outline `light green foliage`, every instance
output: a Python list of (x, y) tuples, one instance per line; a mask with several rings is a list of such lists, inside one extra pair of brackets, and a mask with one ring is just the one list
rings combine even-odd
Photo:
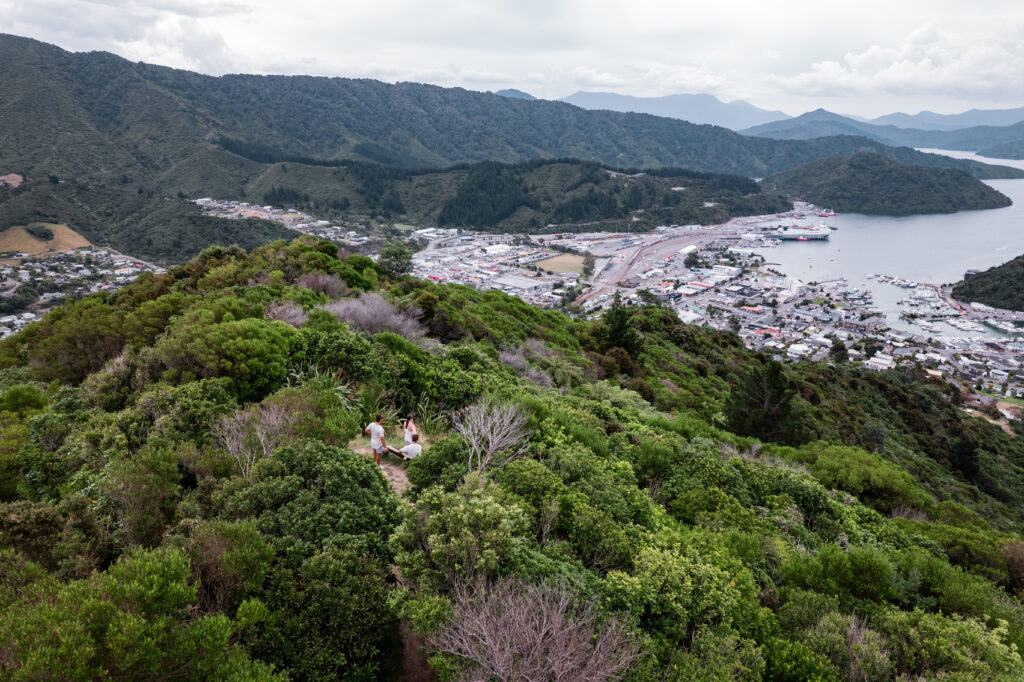
[(449, 437), (435, 442), (418, 457), (409, 464), (406, 471), (409, 480), (415, 491), (424, 490), (437, 483), (448, 491), (454, 491), (459, 485), (468, 472), (469, 451), (462, 437)]
[(855, 600), (866, 600), (878, 602), (894, 601), (901, 596), (897, 590), (898, 585), (896, 568), (882, 550), (867, 546), (853, 547), (847, 552), (833, 544), (823, 546), (815, 555), (799, 553), (793, 555), (781, 569), (790, 583), (847, 600), (843, 605), (848, 608), (855, 604)]
[(406, 505), (402, 511), (403, 519), (391, 540), (396, 563), (406, 579), (423, 590), (446, 590), (456, 583), (471, 583), (478, 579), (495, 575), (507, 568), (522, 546), (527, 520), (525, 512), (516, 503), (503, 503), (497, 498), (494, 487), (477, 474), (469, 475), (456, 492), (448, 492), (433, 486), (422, 493), (414, 507)]
[(919, 508), (929, 507), (932, 503), (932, 497), (917, 484), (912, 476), (903, 468), (876, 455), (857, 448), (831, 445), (819, 442), (800, 447), (793, 455), (793, 459), (809, 465), (812, 475), (827, 487), (840, 489), (855, 495), (864, 502), (885, 513), (901, 505)]
[(825, 615), (805, 637), (805, 643), (810, 650), (826, 656), (840, 673), (840, 678), (846, 682), (862, 680), (879, 682), (894, 679), (897, 671), (890, 656), (885, 638), (854, 616), (831, 613)]
[(876, 629), (886, 637), (890, 657), (898, 670), (905, 675), (925, 677), (960, 675), (962, 679), (992, 680), (1021, 679), (1024, 674), (1024, 663), (1016, 646), (1009, 644), (1006, 623), (1000, 620), (992, 628), (972, 619), (949, 618), (942, 615), (915, 610), (911, 612), (888, 611), (874, 621)]
[(220, 417), (232, 411), (237, 406), (230, 379), (218, 378), (191, 382), (178, 387), (160, 386), (140, 396), (136, 402), (136, 408), (152, 422), (153, 432), (173, 441), (186, 441), (202, 446), (211, 442), (213, 426)]
[(634, 616), (640, 626), (674, 642), (686, 642), (699, 627), (730, 627), (746, 620), (750, 611), (756, 609), (756, 590), (749, 574), (721, 555), (704, 557), (691, 548), (663, 549), (647, 547), (640, 550), (636, 560), (636, 568), (633, 574), (615, 571), (608, 574), (606, 591), (611, 605)]
[[(31, 583), (22, 598), (0, 613), (1, 669), (7, 679), (22, 680), (50, 678), (57, 670), (67, 679), (94, 679), (109, 676), (137, 679), (155, 678), (174, 670), (182, 678), (212, 680), (263, 680), (278, 679), (267, 666), (251, 661), (243, 649), (233, 643), (243, 624), (220, 614), (190, 619), (189, 608), (195, 600), (195, 588), (188, 584), (189, 568), (185, 556), (171, 549), (137, 553), (115, 564), (108, 571), (85, 580), (58, 585), (42, 579)], [(252, 604), (246, 610), (250, 620), (259, 612)]]
[(687, 651), (675, 651), (671, 659), (672, 679), (711, 682), (725, 681), (732, 682), (753, 682), (762, 680), (765, 669), (765, 653), (749, 639), (745, 639), (727, 631), (715, 631), (708, 628), (702, 628), (694, 634), (691, 645)]

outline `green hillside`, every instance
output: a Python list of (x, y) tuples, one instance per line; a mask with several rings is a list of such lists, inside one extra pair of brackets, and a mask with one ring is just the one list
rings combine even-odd
[(1019, 256), (1011, 261), (967, 277), (955, 285), (952, 293), (956, 299), (966, 302), (978, 302), (991, 306), (1011, 310), (1024, 311), (1024, 256)]
[[(888, 149), (874, 141), (852, 137), (795, 142), (745, 137), (722, 128), (647, 115), (585, 110), (561, 102), (523, 100), (487, 93), (409, 83), (390, 85), (378, 81), (335, 78), (231, 75), (216, 77), (131, 62), (106, 53), (75, 54), (32, 40), (2, 34), (0, 52), (5, 68), (0, 75), (0, 164), (30, 174), (85, 175), (116, 180), (123, 175), (142, 180), (214, 151), (219, 141), (226, 140), (238, 152), (256, 161), (315, 159), (326, 161), (353, 159), (414, 168), (481, 160), (513, 162), (538, 158), (582, 158), (623, 166), (648, 167), (668, 166), (759, 177), (821, 157), (872, 149), (896, 156), (912, 155), (923, 165), (940, 164), (1016, 178), (1016, 169), (999, 169), (906, 150)], [(172, 180), (187, 181), (187, 173), (163, 177), (168, 189), (179, 190)]]
[[(446, 170), (410, 170), (390, 168), (365, 162), (348, 162), (331, 167), (282, 162), (257, 166), (254, 175), (246, 168), (230, 181), (209, 165), (189, 174), (188, 197), (199, 197), (204, 191), (220, 198), (247, 199), (255, 203), (293, 206), (330, 218), (398, 220), (410, 224), (428, 226), (444, 225), (505, 232), (548, 231), (580, 227), (592, 230), (647, 229), (664, 224), (716, 224), (735, 216), (780, 212), (792, 206), (780, 196), (762, 194), (756, 182), (740, 176), (701, 173), (679, 169), (611, 170), (591, 161), (553, 160), (506, 165), (487, 161)], [(255, 220), (228, 220), (205, 216), (181, 196), (169, 196), (129, 185), (64, 181), (31, 180), (17, 189), (0, 187), (0, 229), (37, 222), (68, 222), (91, 241), (158, 262), (180, 262), (194, 256), (204, 244), (239, 245), (248, 248), (295, 234), (278, 223)]]
[[(690, 169), (696, 172), (760, 177), (816, 159), (870, 149), (907, 164), (959, 168), (980, 177), (1022, 177), (1023, 171), (886, 146), (863, 137), (841, 136), (805, 141), (785, 141), (742, 136), (722, 128), (645, 115), (585, 110), (560, 102), (526, 100), (453, 88), (335, 78), (230, 75), (217, 77), (131, 62), (107, 53), (72, 53), (29, 39), (0, 34), (0, 174), (15, 172), (29, 177), (28, 187), (14, 204), (0, 205), (0, 216), (46, 214), (125, 252), (155, 260), (181, 262), (203, 245), (232, 238), (250, 248), (274, 228), (196, 222), (196, 216), (168, 210), (177, 198), (205, 196), (258, 201), (282, 187), (290, 192), (277, 197), (306, 197), (331, 214), (381, 215), (424, 224), (443, 217), (440, 199), (460, 190), (459, 175), (474, 176), (465, 164), (487, 160), (513, 164), (544, 159), (581, 158), (616, 167)], [(538, 180), (540, 195), (516, 199), (511, 215), (449, 209), (444, 220), (516, 230), (538, 224), (621, 219), (634, 210), (662, 211), (642, 216), (650, 223), (678, 221), (706, 222), (778, 204), (772, 200), (737, 201), (725, 195), (713, 211), (701, 211), (690, 195), (670, 198), (657, 187), (641, 189), (642, 197), (609, 197), (602, 187), (572, 186), (578, 171), (568, 168), (563, 178)], [(533, 185), (523, 174), (545, 175), (558, 172), (510, 169), (498, 175), (522, 179), (529, 194)], [(148, 198), (159, 199), (160, 217), (174, 222), (157, 224)], [(436, 175), (415, 169), (443, 169), (456, 165), (454, 173)], [(60, 180), (59, 191), (45, 186), (50, 177)], [(561, 203), (551, 189), (571, 194)], [(681, 210), (660, 210), (678, 200)]]
[(294, 232), (279, 223), (255, 219), (233, 220), (204, 216), (201, 209), (180, 196), (167, 196), (151, 191), (119, 185), (70, 181), (51, 182), (45, 179), (31, 180), (15, 189), (0, 185), (0, 230), (16, 225), (25, 225), (35, 222), (66, 222), (95, 245), (112, 247), (123, 252), (159, 263), (179, 263), (195, 255), (207, 244), (231, 245), (235, 243), (249, 249), (277, 239), (294, 236)]
[[(122, 290), (66, 304), (0, 345), (0, 676), (15, 679), (69, 678), (240, 680), (424, 678), (427, 662), (412, 654), (422, 645), (440, 679), (484, 679), (512, 657), (536, 679), (719, 680), (1022, 679), (1024, 636), (1024, 439), (964, 413), (952, 401), (960, 392), (920, 372), (872, 372), (846, 363), (782, 365), (746, 351), (734, 335), (683, 324), (667, 309), (612, 307), (596, 321), (574, 320), (503, 294), (398, 277), (359, 255), (340, 260), (333, 245), (305, 238), (254, 249), (214, 248), (160, 276), (146, 274)], [(408, 466), (388, 458), (383, 471), (372, 465), (363, 428), (377, 413), (395, 443), (398, 415), (415, 414), (426, 449)]]
[(395, 218), (417, 225), (455, 226), (506, 232), (549, 231), (585, 225), (594, 230), (618, 230), (628, 221), (636, 229), (649, 229), (655, 225), (722, 222), (731, 216), (769, 213), (787, 210), (791, 205), (776, 195), (762, 195), (756, 182), (740, 176), (702, 173), (680, 169), (621, 170), (571, 159), (503, 164), (487, 162), (457, 166), (452, 169), (409, 171), (353, 162), (336, 168), (288, 163), (273, 164), (245, 187), (241, 194), (266, 203), (286, 203), (330, 214)]
[(778, 192), (822, 206), (829, 206), (839, 211), (887, 215), (904, 215), (955, 212), (961, 210), (998, 208), (1012, 204), (1009, 198), (963, 171), (903, 165), (874, 153), (864, 152), (849, 156), (818, 160), (765, 178), (761, 183), (765, 191)]

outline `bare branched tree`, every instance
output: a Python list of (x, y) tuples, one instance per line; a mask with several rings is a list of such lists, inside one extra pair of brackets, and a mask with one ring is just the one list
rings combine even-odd
[[(515, 348), (506, 348), (499, 353), (501, 362), (513, 368), (518, 376), (530, 380), (542, 387), (550, 387), (553, 383), (550, 376), (541, 369), (530, 364), (528, 356), (536, 357), (536, 353), (531, 352), (524, 343)], [(546, 348), (541, 341), (540, 347)]]
[(454, 429), (466, 439), (469, 449), (468, 470), (482, 473), (489, 469), (496, 469), (521, 456), (526, 452), (528, 445), (525, 441), (532, 434), (526, 426), (530, 416), (518, 405), (511, 403), (499, 403), (489, 397), (484, 397), (458, 413), (454, 420)]
[(335, 275), (318, 273), (309, 273), (299, 277), (296, 284), (301, 287), (307, 288), (317, 293), (323, 293), (330, 299), (335, 299), (347, 294), (349, 291), (347, 284)]
[(425, 335), (426, 331), (422, 324), (416, 319), (421, 313), (418, 309), (407, 311), (400, 309), (376, 293), (363, 293), (359, 299), (345, 299), (329, 303), (323, 308), (340, 320), (357, 329), (373, 334), (386, 331), (394, 332), (410, 340), (416, 340)]
[(509, 580), (492, 585), (474, 583), (467, 587), (457, 587), (454, 593), (453, 617), (447, 626), (430, 639), (429, 643), (438, 651), (466, 659), (470, 664), (460, 679), (471, 681), (499, 680), (503, 682), (568, 680), (594, 682), (620, 679), (638, 656), (639, 648), (627, 635), (622, 625), (613, 619), (603, 621), (593, 604), (578, 602), (574, 593), (564, 585), (532, 584)]
[(232, 458), (236, 461), (243, 476), (249, 477), (256, 463), (270, 454), (287, 440), (297, 419), (296, 415), (283, 406), (275, 403), (250, 406), (248, 409), (224, 416), (216, 426), (216, 435), (218, 440)]
[(304, 324), (308, 319), (308, 315), (304, 309), (299, 305), (293, 302), (285, 301), (278, 301), (270, 303), (264, 305), (264, 317), (267, 319), (279, 320), (297, 328)]

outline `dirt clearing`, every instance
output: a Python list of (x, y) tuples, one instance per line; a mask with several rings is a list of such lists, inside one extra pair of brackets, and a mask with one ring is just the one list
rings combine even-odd
[(0, 232), (0, 252), (17, 252), (35, 255), (51, 252), (62, 252), (92, 245), (89, 241), (66, 225), (62, 224), (40, 223), (36, 224), (48, 228), (53, 234), (53, 238), (49, 240), (42, 240), (32, 235), (22, 226), (16, 226)]
[(581, 273), (583, 268), (584, 256), (568, 254), (564, 254), (533, 263), (542, 269), (556, 273), (574, 272)]

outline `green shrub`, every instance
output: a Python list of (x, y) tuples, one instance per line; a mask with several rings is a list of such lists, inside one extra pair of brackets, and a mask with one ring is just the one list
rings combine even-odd
[(456, 492), (447, 492), (439, 487), (428, 488), (420, 496), (415, 507), (405, 504), (402, 522), (391, 539), (395, 560), (406, 581), (422, 590), (447, 591), (455, 583), (471, 584), (479, 579), (497, 575), (510, 566), (514, 557), (523, 545), (527, 526), (527, 514), (515, 503), (502, 503), (495, 494), (495, 486), (487, 484), (478, 474), (471, 474)]
[(0, 659), (0, 674), (9, 679), (50, 679), (57, 670), (66, 679), (99, 679), (107, 676), (125, 679), (155, 679), (174, 670), (183, 678), (201, 680), (265, 680), (278, 679), (267, 666), (254, 662), (234, 641), (247, 625), (260, 619), (266, 610), (260, 603), (244, 603), (234, 621), (223, 615), (191, 617), (190, 607), (194, 604), (195, 588), (188, 585), (189, 571), (187, 559), (174, 549), (136, 553), (112, 566), (107, 572), (83, 580), (57, 585), (43, 579), (29, 584), (22, 598), (0, 613), (0, 641), (4, 654)]

